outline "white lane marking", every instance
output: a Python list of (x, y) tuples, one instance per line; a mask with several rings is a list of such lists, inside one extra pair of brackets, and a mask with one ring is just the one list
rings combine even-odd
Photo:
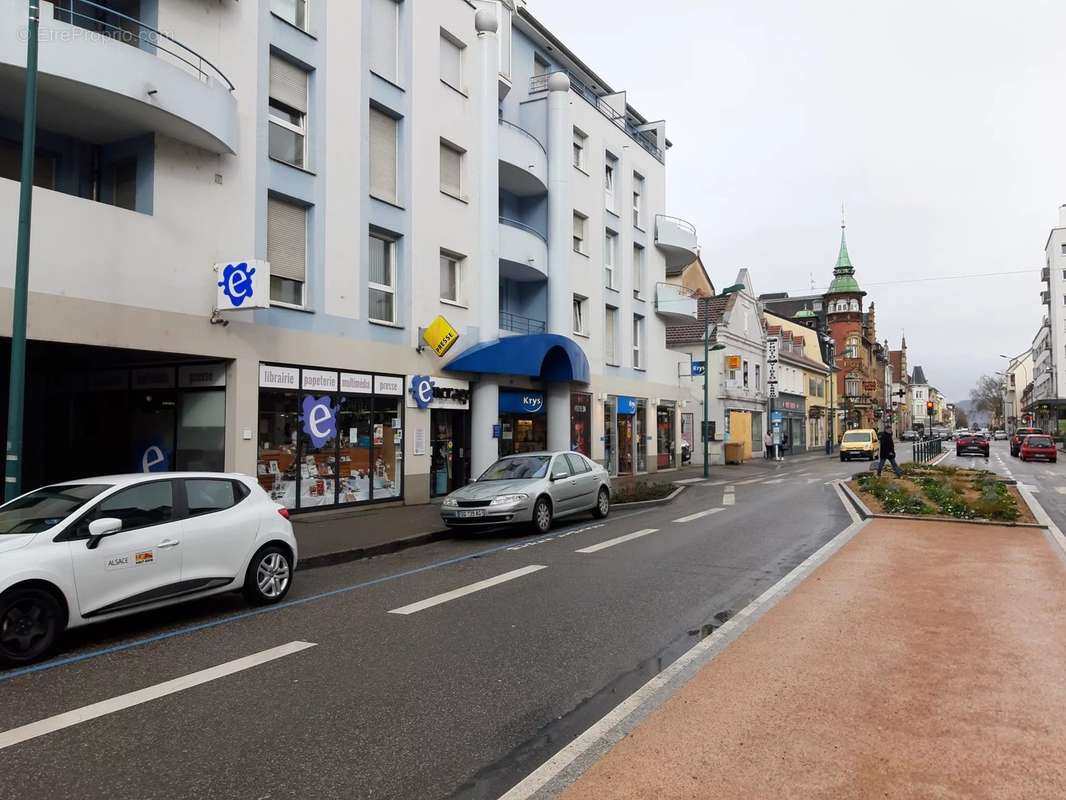
[(518, 569), (444, 593), (426, 599), (406, 606), (391, 610), (387, 613), (402, 615), (409, 615), (491, 587), (547, 568), (547, 565), (532, 565)]
[(1066, 486), (1060, 486), (1056, 488), (1056, 491), (1061, 494), (1066, 494)]
[(783, 478), (778, 478), (764, 481), (763, 484), (778, 484), (782, 483), (787, 479), (782, 477)]
[(731, 493), (735, 492), (735, 484), (733, 484), (725, 486), (724, 491), (726, 493)]
[(673, 520), (676, 523), (686, 523), (726, 510), (723, 508), (717, 507), (714, 508), (698, 512)]
[(20, 743), (172, 694), (314, 647), (314, 643), (295, 641), (145, 688), (102, 701), (0, 733), (0, 750)]
[(735, 485), (747, 485), (760, 482), (764, 480), (763, 476), (758, 478), (756, 478), (743, 481), (736, 482)]
[(817, 482), (822, 479), (815, 477), (813, 478), (808, 478), (805, 482), (809, 485), (813, 483)]
[(577, 550), (575, 552), (586, 554), (590, 554), (620, 544), (657, 532), (659, 529), (644, 529), (612, 539), (601, 543)]
[(729, 480), (720, 480), (716, 481), (707, 482), (700, 484), (701, 486), (708, 487), (718, 486), (729, 483)]
[(699, 483), (705, 480), (701, 477), (699, 478), (693, 478), (689, 479), (677, 480), (673, 481), (674, 484), (681, 485), (685, 485)]
[(731, 494), (725, 494), (723, 497), (723, 506), (730, 506), (735, 505), (735, 495)]

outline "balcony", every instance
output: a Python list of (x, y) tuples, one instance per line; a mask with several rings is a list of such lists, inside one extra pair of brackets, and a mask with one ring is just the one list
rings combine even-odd
[(521, 222), (504, 217), (499, 217), (499, 240), (500, 278), (519, 282), (534, 281), (543, 281), (547, 279), (547, 242), (545, 237), (535, 229)]
[(1041, 298), (1041, 303), (1044, 305), (1050, 305), (1050, 290), (1044, 290), (1040, 292)]
[(692, 290), (682, 286), (670, 283), (661, 282), (656, 284), (655, 303), (655, 311), (667, 321), (684, 323), (696, 321), (698, 316), (698, 301)]
[(543, 144), (529, 132), (514, 123), (499, 119), (499, 173), (500, 189), (519, 197), (529, 197), (547, 194), (547, 155)]
[(1044, 267), (1041, 271), (1041, 281), (1045, 283), (1050, 283), (1050, 267)]
[[(231, 82), (211, 62), (185, 44), (131, 17), (89, 0), (61, 0), (56, 4), (41, 1), (38, 98), (38, 120), (40, 127), (97, 144), (115, 143), (153, 131), (216, 154), (236, 154), (238, 130), (237, 107)], [(26, 52), (25, 36), (27, 4), (24, 0), (0, 0), (0, 115), (21, 120)]]
[(665, 256), (668, 269), (683, 267), (695, 261), (698, 256), (698, 245), (695, 227), (690, 223), (678, 218), (660, 214), (655, 217), (655, 244)]
[(544, 333), (545, 329), (545, 321), (529, 317), (506, 311), (500, 310), (499, 327), (501, 331), (523, 335)]

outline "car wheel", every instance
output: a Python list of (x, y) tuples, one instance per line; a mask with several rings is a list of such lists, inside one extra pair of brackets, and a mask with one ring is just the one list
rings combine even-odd
[(261, 605), (267, 605), (279, 602), (285, 597), (291, 587), (292, 571), (291, 555), (286, 549), (276, 545), (268, 545), (257, 552), (249, 564), (245, 579), (244, 592), (250, 602)]
[(16, 588), (0, 597), (0, 664), (11, 665), (27, 664), (44, 657), (56, 643), (65, 626), (64, 613), (61, 604), (51, 592), (38, 588)]
[(840, 462), (845, 462), (846, 460), (844, 454), (840, 454)]
[(532, 518), (532, 525), (536, 532), (540, 534), (545, 534), (550, 530), (552, 522), (552, 509), (550, 501), (544, 497), (540, 497), (536, 502), (533, 509)]
[(610, 498), (608, 489), (605, 487), (601, 487), (597, 497), (597, 503), (592, 512), (594, 517), (598, 519), (602, 519), (608, 516), (610, 508)]

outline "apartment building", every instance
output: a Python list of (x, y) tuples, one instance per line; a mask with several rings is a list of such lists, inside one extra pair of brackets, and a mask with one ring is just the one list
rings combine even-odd
[[(695, 300), (665, 283), (666, 272), (696, 259), (695, 229), (665, 213), (666, 126), (642, 116), (518, 3), (507, 0), (292, 0), (199, 4), (168, 0), (41, 2), (40, 94), (34, 194), (26, 435), (25, 485), (100, 473), (174, 469), (228, 469), (253, 474), (276, 499), (296, 511), (384, 501), (418, 503), (456, 488), (502, 453), (573, 446), (621, 474), (671, 467), (680, 451), (677, 365), (665, 357), (665, 321), (696, 318)], [(0, 138), (0, 222), (13, 242), (17, 209), (26, 5), (20, 0), (0, 0)], [(13, 263), (0, 265), (0, 325), (9, 333)]]
[(1052, 228), (1045, 244), (1046, 264), (1042, 271), (1042, 280), (1048, 287), (1040, 293), (1042, 302), (1047, 308), (1045, 321), (1047, 330), (1045, 338), (1043, 324), (1037, 335), (1032, 350), (1034, 365), (1034, 384), (1033, 401), (1039, 405), (1024, 410), (1034, 414), (1038, 424), (1048, 431), (1066, 431), (1066, 398), (1062, 397), (1066, 381), (1066, 204), (1058, 208), (1058, 225)]

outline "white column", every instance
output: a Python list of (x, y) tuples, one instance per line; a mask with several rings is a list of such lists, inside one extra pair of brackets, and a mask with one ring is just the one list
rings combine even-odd
[[(549, 75), (547, 155), (548, 159), (548, 329), (550, 333), (566, 336), (572, 335), (572, 296), (569, 256), (572, 231), (573, 209), (569, 190), (573, 136), (570, 118), (570, 79), (564, 72)], [(570, 383), (549, 384), (547, 392), (547, 445), (550, 450), (569, 450), (571, 445)]]
[[(499, 142), (498, 103), (499, 47), (497, 32), (498, 24), (495, 8), (483, 7), (475, 14), (479, 75), (478, 113), (479, 117), (478, 178), (478, 222), (479, 226), (478, 291), (479, 342), (497, 339), (499, 327), (499, 246), (498, 223), (499, 190), (498, 165)], [(497, 459), (498, 443), (492, 436), (493, 425), (499, 422), (497, 379), (485, 374), (473, 385), (472, 394), (471, 468), (473, 477), (478, 476)]]

